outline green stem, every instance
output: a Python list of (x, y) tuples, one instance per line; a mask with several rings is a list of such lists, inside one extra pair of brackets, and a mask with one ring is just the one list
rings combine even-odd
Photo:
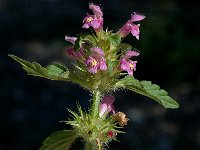
[(97, 116), (99, 108), (100, 100), (101, 100), (101, 96), (100, 91), (96, 90), (98, 91), (93, 91), (93, 95), (92, 106), (92, 117), (95, 118)]
[(91, 143), (85, 143), (85, 150), (102, 150), (102, 148), (97, 146), (98, 145), (94, 145)]
[(89, 143), (86, 143), (85, 146), (85, 150), (93, 150), (93, 145)]

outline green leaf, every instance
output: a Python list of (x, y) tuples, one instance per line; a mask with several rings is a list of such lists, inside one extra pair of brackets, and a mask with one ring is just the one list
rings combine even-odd
[(114, 70), (112, 69), (119, 65), (119, 61), (113, 61), (107, 60), (108, 68), (108, 70), (112, 72)]
[(77, 39), (75, 42), (74, 49), (76, 51), (78, 51), (82, 46), (86, 47), (90, 47), (90, 48), (94, 46), (95, 46), (96, 42), (96, 40), (94, 36), (87, 34), (81, 34)]
[(124, 43), (121, 43), (119, 47), (122, 53), (123, 56), (128, 50), (132, 50), (132, 46), (128, 44)]
[(175, 100), (168, 96), (168, 93), (164, 90), (160, 89), (160, 87), (158, 85), (150, 83), (152, 82), (150, 81), (140, 81), (136, 79), (135, 78), (130, 76), (126, 76), (126, 77), (122, 79), (118, 82), (116, 83), (115, 88), (123, 88), (128, 89), (135, 92), (148, 97), (156, 101), (162, 105), (166, 108), (170, 108), (174, 109), (179, 107), (179, 105)]
[(62, 131), (57, 131), (52, 134), (44, 140), (43, 144), (40, 148), (39, 150), (69, 150), (74, 141), (77, 137), (77, 136), (73, 130), (60, 130)]
[(110, 36), (109, 39), (111, 43), (115, 46), (118, 46), (120, 44), (121, 40), (121, 38), (117, 35), (119, 34), (114, 34)]
[(22, 67), (28, 74), (29, 75), (37, 76), (39, 77), (43, 77), (52, 80), (59, 80), (68, 81), (68, 77), (69, 73), (68, 69), (64, 66), (60, 64), (56, 63), (50, 65), (46, 67), (43, 67), (39, 64), (35, 62), (32, 62), (32, 63), (22, 59), (14, 55), (8, 55), (11, 57), (22, 65)]

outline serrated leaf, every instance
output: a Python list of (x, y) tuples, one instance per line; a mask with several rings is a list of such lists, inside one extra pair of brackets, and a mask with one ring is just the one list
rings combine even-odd
[(43, 144), (40, 148), (39, 150), (69, 150), (72, 144), (77, 137), (77, 136), (73, 130), (60, 130), (62, 131), (57, 131), (52, 134), (44, 140)]
[(135, 92), (148, 97), (156, 101), (162, 105), (166, 108), (170, 108), (174, 109), (179, 107), (179, 105), (175, 100), (168, 96), (168, 93), (164, 90), (160, 89), (160, 87), (158, 85), (150, 83), (152, 82), (150, 81), (140, 81), (136, 79), (135, 78), (130, 76), (126, 76), (126, 77), (122, 79), (118, 82), (116, 83), (115, 87), (118, 88), (123, 88), (128, 89)]
[(35, 62), (32, 62), (32, 63), (22, 59), (14, 55), (8, 55), (11, 57), (22, 65), (22, 67), (28, 74), (29, 75), (37, 76), (39, 77), (43, 77), (52, 80), (59, 80), (68, 81), (68, 77), (69, 73), (68, 69), (64, 66), (60, 64), (56, 63), (50, 65), (46, 67), (43, 67), (39, 64)]

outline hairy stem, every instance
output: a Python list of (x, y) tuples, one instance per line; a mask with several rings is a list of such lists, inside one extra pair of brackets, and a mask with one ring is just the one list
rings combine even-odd
[(100, 100), (101, 100), (101, 96), (100, 91), (96, 90), (98, 91), (93, 91), (92, 107), (92, 117), (95, 118), (97, 116), (99, 108)]
[(91, 143), (85, 143), (85, 150), (103, 150), (101, 148), (96, 145), (94, 145)]

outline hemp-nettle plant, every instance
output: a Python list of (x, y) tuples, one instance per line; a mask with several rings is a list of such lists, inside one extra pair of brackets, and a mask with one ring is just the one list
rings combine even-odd
[(43, 144), (39, 150), (68, 150), (77, 138), (81, 139), (85, 142), (84, 145), (85, 150), (99, 150), (108, 148), (108, 143), (112, 141), (117, 141), (117, 135), (124, 132), (120, 130), (127, 124), (129, 120), (123, 112), (115, 112), (114, 103), (115, 99), (114, 96), (106, 94), (112, 91), (116, 91), (122, 89), (126, 89), (148, 97), (154, 100), (165, 107), (174, 109), (179, 107), (178, 103), (170, 97), (166, 91), (161, 89), (158, 85), (150, 83), (152, 81), (140, 81), (134, 78), (134, 73), (136, 70), (137, 61), (132, 60), (140, 54), (139, 51), (134, 48), (130, 45), (122, 42), (127, 35), (131, 33), (135, 38), (139, 40), (140, 26), (137, 22), (142, 21), (146, 17), (138, 13), (133, 13), (128, 21), (116, 32), (109, 31), (103, 29), (103, 12), (99, 6), (92, 3), (88, 6), (93, 14), (87, 14), (83, 20), (83, 24), (82, 28), (87, 29), (91, 28), (93, 31), (89, 34), (87, 33), (81, 34), (76, 37), (65, 36), (65, 40), (71, 44), (71, 46), (67, 48), (66, 53), (77, 63), (74, 64), (74, 70), (69, 70), (63, 65), (56, 63), (51, 64), (46, 67), (43, 67), (39, 64), (35, 62), (29, 62), (14, 55), (8, 55), (11, 57), (22, 65), (23, 69), (30, 75), (46, 78), (52, 80), (57, 80), (76, 83), (85, 89), (90, 91), (92, 94), (92, 98), (90, 99), (91, 105), (90, 109), (84, 112), (79, 104), (78, 107), (78, 112), (70, 111), (72, 117), (65, 121), (66, 124), (71, 125), (71, 129), (58, 131), (52, 134), (44, 140)]

